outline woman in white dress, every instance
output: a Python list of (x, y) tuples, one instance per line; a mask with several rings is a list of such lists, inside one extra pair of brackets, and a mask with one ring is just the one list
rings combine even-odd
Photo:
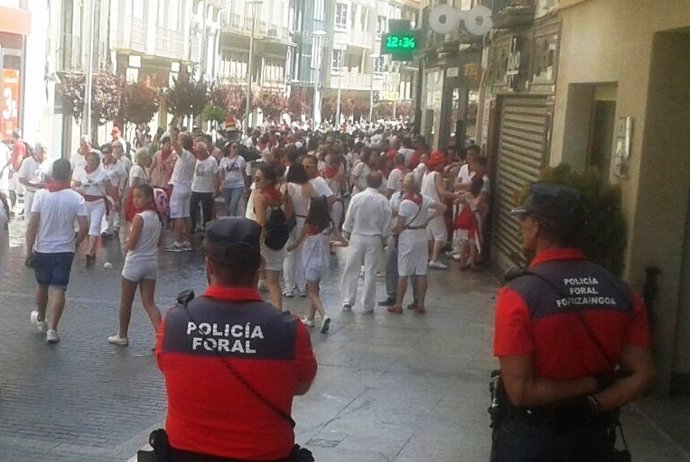
[[(289, 247), (296, 241), (300, 234), (309, 209), (310, 199), (316, 195), (314, 189), (309, 181), (305, 170), (302, 164), (294, 161), (291, 165), (286, 178), (287, 184), (287, 191), (292, 201), (293, 209), (296, 219), (296, 225), (291, 232), (287, 245)], [(301, 247), (300, 245), (293, 250), (288, 252), (284, 262), (284, 267), (283, 274), (285, 286), (284, 285), (283, 296), (292, 297), (295, 295), (295, 289), (301, 298), (306, 296), (306, 283), (303, 264), (302, 266)]]
[(92, 150), (86, 156), (86, 163), (83, 169), (77, 172), (72, 181), (72, 186), (74, 190), (82, 194), (86, 201), (89, 223), (88, 244), (86, 254), (86, 262), (89, 266), (94, 263), (101, 232), (101, 228), (102, 220), (106, 212), (106, 203), (105, 199), (106, 195), (116, 194), (110, 182), (108, 175), (100, 164), (100, 155), (98, 151)]

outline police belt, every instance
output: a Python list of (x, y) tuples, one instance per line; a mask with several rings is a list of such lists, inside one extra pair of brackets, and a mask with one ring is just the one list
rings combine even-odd
[(550, 429), (556, 431), (569, 431), (590, 428), (603, 428), (617, 425), (619, 422), (619, 410), (606, 411), (595, 414), (581, 414), (573, 411), (572, 408), (547, 407), (539, 408), (523, 408), (511, 407), (508, 420), (522, 421), (531, 427), (536, 428)]

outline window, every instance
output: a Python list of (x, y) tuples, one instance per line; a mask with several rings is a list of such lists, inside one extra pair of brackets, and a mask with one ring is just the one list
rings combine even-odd
[(344, 50), (340, 50), (334, 49), (333, 51), (332, 60), (332, 64), (331, 66), (333, 71), (337, 71), (340, 72), (343, 66), (344, 62)]
[(318, 38), (312, 43), (311, 62), (311, 69), (319, 69), (320, 67), (322, 52), (321, 42)]
[(376, 32), (379, 36), (384, 33), (386, 32), (387, 21), (385, 16), (378, 16), (377, 19), (377, 25)]
[(347, 22), (348, 14), (348, 5), (343, 3), (337, 3), (336, 6), (335, 23), (335, 27), (344, 29), (347, 28), (348, 20)]
[(374, 73), (380, 74), (381, 73), (385, 72), (385, 56), (378, 56), (374, 61)]
[(325, 12), (324, 1), (326, 0), (315, 0), (314, 5), (314, 19), (319, 21), (323, 21), (325, 18)]

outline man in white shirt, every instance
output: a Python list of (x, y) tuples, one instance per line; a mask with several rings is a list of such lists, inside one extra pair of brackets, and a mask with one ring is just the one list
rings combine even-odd
[(342, 283), (343, 311), (351, 311), (356, 300), (358, 279), (361, 265), (364, 264), (364, 294), (362, 305), (365, 313), (373, 313), (376, 301), (376, 273), (379, 262), (383, 259), (383, 249), (385, 240), (390, 233), (391, 207), (388, 200), (379, 191), (382, 181), (382, 175), (377, 172), (372, 172), (367, 177), (367, 188), (358, 194), (353, 196), (346, 214), (342, 229), (345, 237), (349, 238), (348, 252), (345, 265)]
[(191, 196), (191, 186), (197, 160), (192, 153), (193, 145), (193, 139), (189, 134), (183, 133), (179, 135), (173, 134), (171, 139), (173, 147), (179, 157), (174, 166), (170, 182), (172, 189), (169, 206), (170, 210), (170, 217), (173, 221), (174, 241), (170, 246), (166, 247), (165, 251), (176, 252), (188, 251), (192, 248), (190, 242), (192, 231), (190, 208)]
[(429, 251), (426, 236), (426, 224), (435, 217), (442, 216), (446, 209), (444, 204), (419, 193), (419, 189), (413, 174), (407, 174), (404, 180), (404, 194), (400, 203), (393, 232), (398, 234), (398, 263), (397, 268), (399, 277), (396, 292), (396, 303), (387, 309), (390, 313), (403, 314), (402, 306), (407, 288), (407, 277), (413, 277), (416, 290), (414, 292), (414, 306), (418, 314), (425, 313), (425, 301), (427, 286), (428, 255)]
[(191, 195), (190, 210), (192, 230), (197, 231), (199, 208), (200, 203), (203, 216), (201, 222), (204, 230), (207, 222), (212, 220), (214, 200), (219, 190), (219, 167), (215, 158), (209, 155), (208, 146), (205, 142), (200, 142), (196, 144), (198, 154), (191, 187), (192, 192)]
[(25, 195), (24, 200), (25, 204), (24, 211), (24, 217), (27, 222), (31, 217), (31, 209), (35, 192), (44, 187), (44, 184), (50, 172), (48, 162), (45, 162), (45, 147), (41, 144), (37, 142), (33, 155), (25, 158), (22, 163), (17, 174), (17, 179), (25, 188)]
[[(47, 343), (56, 343), (60, 340), (57, 331), (58, 323), (64, 310), (65, 296), (75, 252), (88, 233), (87, 211), (84, 198), (70, 188), (70, 180), (72, 171), (70, 163), (64, 159), (59, 159), (53, 164), (52, 173), (54, 182), (36, 193), (32, 204), (31, 217), (27, 230), (26, 246), (27, 250), (26, 266), (34, 268), (38, 287), (36, 298), (37, 306), (31, 313), (31, 322), (41, 333), (45, 333)], [(46, 318), (49, 290), (52, 286), (52, 315), (51, 319)], [(74, 227), (75, 219), (78, 223), (79, 229), (75, 237)]]
[[(446, 160), (445, 152), (440, 151), (436, 151), (431, 154), (428, 164), (429, 171), (425, 175), (421, 184), (421, 194), (436, 202), (444, 203), (446, 200), (455, 199), (455, 194), (445, 190), (445, 186), (442, 173)], [(432, 251), (430, 256), (429, 265), (430, 268), (441, 269), (446, 270), (447, 266), (439, 261), (440, 252), (448, 237), (448, 233), (445, 221), (443, 216), (439, 215), (429, 221), (427, 228), (429, 240), (432, 241)]]

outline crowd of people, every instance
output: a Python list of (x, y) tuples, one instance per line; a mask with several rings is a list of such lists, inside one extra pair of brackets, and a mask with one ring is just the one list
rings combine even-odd
[[(486, 161), (477, 146), (431, 151), (423, 137), (413, 136), (407, 128), (321, 132), (273, 126), (215, 140), (205, 133), (171, 126), (167, 132), (159, 131), (149, 145), (138, 147), (131, 162), (128, 144), (115, 128), (112, 140), (96, 149), (86, 137), (71, 158), (47, 163), (45, 146), (30, 147), (16, 134), (12, 151), (0, 143), (0, 228), (4, 242), (20, 189), (24, 188), (24, 218), (27, 222), (25, 265), (34, 269), (38, 287), (31, 323), (52, 343), (59, 343), (58, 324), (65, 307), (65, 295), (74, 258), (81, 246), (87, 267), (95, 264), (102, 239), (120, 238), (125, 255), (122, 271), (118, 332), (106, 341), (126, 347), (133, 300), (137, 289), (157, 337), (155, 354), (166, 381), (169, 411), (165, 429), (154, 434), (153, 447), (174, 456), (171, 460), (239, 460), (313, 461), (309, 452), (294, 444), (292, 398), (308, 391), (317, 369), (307, 330), (319, 323), (320, 333), (328, 333), (331, 319), (319, 293), (332, 253), (346, 252), (341, 288), (343, 311), (375, 312), (377, 274), (385, 273), (387, 298), (377, 304), (393, 314), (402, 314), (409, 281), (413, 289), (408, 309), (425, 314), (428, 269), (447, 270), (443, 251), (464, 270), (480, 270), (490, 190)], [(519, 219), (523, 247), (536, 255), (530, 267), (512, 275), (497, 298), (494, 351), (502, 370), (494, 375), (491, 412), (493, 432), (491, 460), (574, 460), (630, 460), (629, 452), (615, 449), (619, 409), (649, 389), (655, 377), (645, 305), (624, 283), (588, 260), (578, 247), (579, 231), (587, 222), (578, 192), (566, 186), (535, 184), (522, 206), (510, 212)], [(185, 293), (163, 319), (155, 301), (159, 249), (169, 233), (167, 251), (175, 253), (203, 249), (209, 286), (197, 300)], [(308, 297), (308, 307), (301, 321), (282, 312), (283, 297)], [(256, 287), (268, 289), (270, 304), (263, 302)], [(274, 387), (276, 374), (285, 378), (283, 386)], [(363, 293), (357, 298), (360, 277)]]
[[(442, 251), (460, 263), (460, 269), (479, 269), (484, 219), (487, 211), (489, 187), (485, 161), (477, 146), (432, 151), (422, 136), (415, 136), (404, 126), (317, 132), (289, 126), (267, 126), (248, 131), (244, 136), (234, 131), (215, 136), (171, 125), (131, 147), (116, 127), (109, 142), (97, 147), (85, 136), (69, 159), (71, 170), (68, 188), (84, 201), (86, 227), (83, 253), (86, 266), (94, 265), (104, 239), (120, 238), (125, 256), (121, 282), (120, 332), (107, 340), (116, 345), (127, 345), (132, 303), (137, 287), (154, 329), (158, 328), (161, 316), (154, 302), (159, 247), (169, 252), (186, 252), (201, 244), (194, 237), (216, 218), (244, 216), (262, 226), (261, 252), (263, 259), (260, 286), (268, 290), (270, 302), (281, 311), (284, 297), (305, 297), (309, 300), (303, 323), (328, 333), (331, 319), (320, 298), (319, 283), (328, 271), (330, 256), (340, 250), (346, 253), (342, 289), (342, 309), (349, 312), (357, 305), (366, 314), (376, 308), (376, 275), (385, 273), (387, 298), (378, 303), (392, 313), (401, 314), (408, 281), (412, 277), (413, 301), (406, 307), (419, 313), (426, 313), (427, 268), (447, 270)], [(24, 186), (24, 210), (18, 213), (37, 234), (38, 242), (27, 241), (27, 263), (37, 255), (54, 251), (44, 241), (54, 239), (53, 233), (64, 232), (63, 244), (75, 245), (73, 232), (52, 222), (56, 206), (36, 199), (67, 188), (54, 175), (54, 165), (46, 161), (46, 148), (38, 144), (33, 150), (17, 136), (16, 148), (5, 154), (9, 162), (1, 177), (7, 179), (0, 187), (11, 198), (9, 184)], [(57, 319), (48, 325), (41, 305), (31, 317), (39, 329), (52, 332), (50, 338), (57, 339)], [(12, 201), (3, 212), (5, 225), (15, 207)], [(64, 291), (69, 271), (53, 286)], [(363, 294), (358, 305), (357, 286), (363, 276)], [(102, 266), (112, 268), (108, 254)]]

